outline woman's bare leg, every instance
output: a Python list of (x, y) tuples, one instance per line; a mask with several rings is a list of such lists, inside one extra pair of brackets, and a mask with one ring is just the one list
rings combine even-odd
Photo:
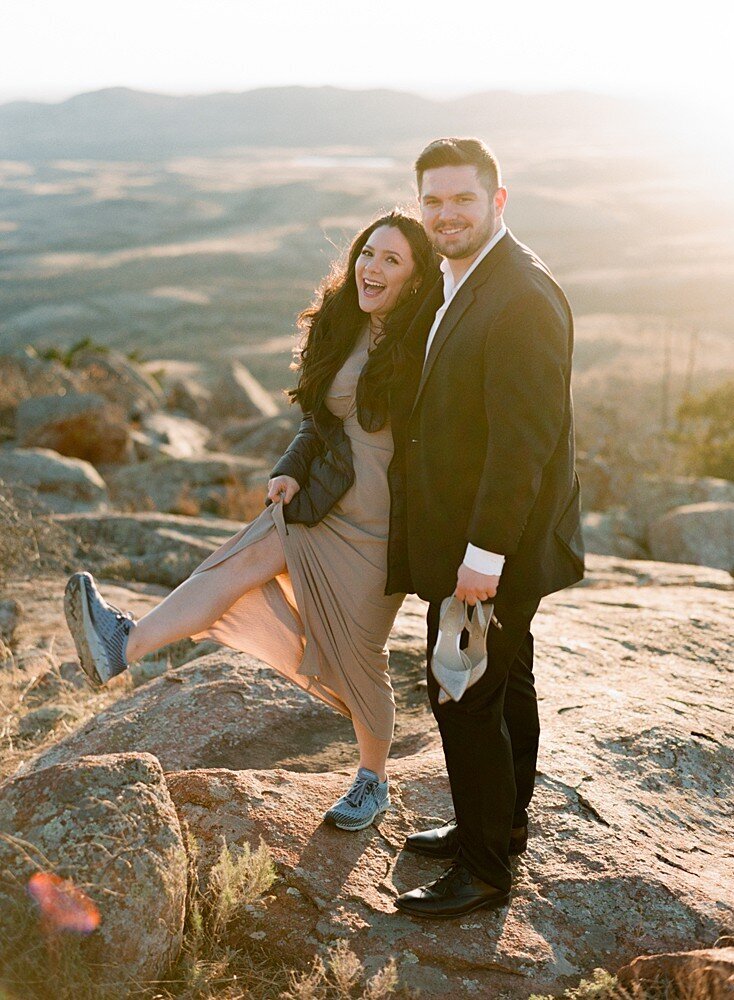
[[(215, 621), (247, 591), (264, 584), (287, 569), (281, 541), (276, 531), (272, 531), (264, 538), (233, 555), (211, 569), (200, 572), (188, 578), (158, 605), (140, 619), (129, 637), (126, 653), (129, 662), (133, 662), (166, 645), (204, 630)], [(352, 719), (360, 753), (359, 765), (376, 773), (382, 782), (386, 776), (386, 763), (392, 741), (376, 738), (360, 721)]]
[(352, 718), (353, 724), (360, 752), (360, 759), (359, 766), (370, 770), (377, 774), (380, 781), (384, 781), (386, 777), (386, 764), (391, 744), (390, 740), (377, 739), (366, 727), (355, 718)]
[(246, 592), (265, 583), (287, 570), (282, 544), (276, 530), (271, 530), (264, 538), (231, 556), (216, 566), (189, 577), (158, 605), (140, 619), (130, 634), (126, 652), (127, 662), (133, 662), (168, 644), (203, 631), (214, 622)]

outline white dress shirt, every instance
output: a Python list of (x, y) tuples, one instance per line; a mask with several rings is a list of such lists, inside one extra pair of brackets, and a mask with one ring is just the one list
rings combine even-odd
[[(485, 246), (472, 264), (459, 281), (455, 282), (449, 260), (444, 259), (440, 266), (443, 273), (444, 295), (444, 302), (437, 312), (426, 342), (425, 357), (427, 357), (436, 332), (457, 292), (473, 272), (508, 231), (503, 223), (499, 230)], [(501, 575), (506, 556), (485, 550), (468, 543), (463, 562), (469, 568), (482, 574), (496, 576)]]

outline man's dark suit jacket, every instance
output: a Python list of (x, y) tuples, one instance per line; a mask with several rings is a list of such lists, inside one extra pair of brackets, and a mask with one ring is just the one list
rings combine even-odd
[(499, 590), (512, 600), (530, 600), (564, 588), (582, 579), (584, 554), (579, 515), (579, 487), (574, 468), (574, 430), (570, 384), (574, 326), (568, 301), (544, 264), (508, 232), (457, 291), (433, 341), (424, 367), (425, 341), (443, 297), (442, 281), (438, 282), (405, 337), (411, 359), (404, 384), (391, 405), (395, 453), (389, 472), (392, 500), (387, 593), (416, 591), (424, 600), (439, 601), (453, 592), (467, 543), (507, 556)]

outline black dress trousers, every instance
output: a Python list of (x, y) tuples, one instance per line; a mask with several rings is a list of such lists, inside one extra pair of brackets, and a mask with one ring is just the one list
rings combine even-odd
[(499, 594), (495, 603), (495, 614), (502, 627), (490, 626), (487, 638), (488, 666), (482, 678), (465, 692), (460, 701), (438, 702), (439, 687), (430, 669), (430, 657), (437, 638), (440, 604), (431, 602), (428, 613), (428, 690), (432, 709), (440, 730), (455, 811), (460, 843), (459, 859), (474, 875), (500, 889), (510, 890), (511, 878), (508, 851), (511, 828), (527, 824), (527, 808), (533, 793), (540, 730), (533, 672), (533, 638), (529, 628), (540, 601), (508, 602)]

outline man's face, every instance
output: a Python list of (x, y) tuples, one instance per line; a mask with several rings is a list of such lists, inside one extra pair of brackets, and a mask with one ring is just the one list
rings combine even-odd
[(426, 170), (422, 177), (420, 193), (420, 206), (423, 225), (429, 238), (438, 252), (451, 260), (474, 257), (499, 229), (506, 196), (505, 188), (499, 188), (492, 197), (478, 177), (476, 167), (469, 165), (442, 167)]

